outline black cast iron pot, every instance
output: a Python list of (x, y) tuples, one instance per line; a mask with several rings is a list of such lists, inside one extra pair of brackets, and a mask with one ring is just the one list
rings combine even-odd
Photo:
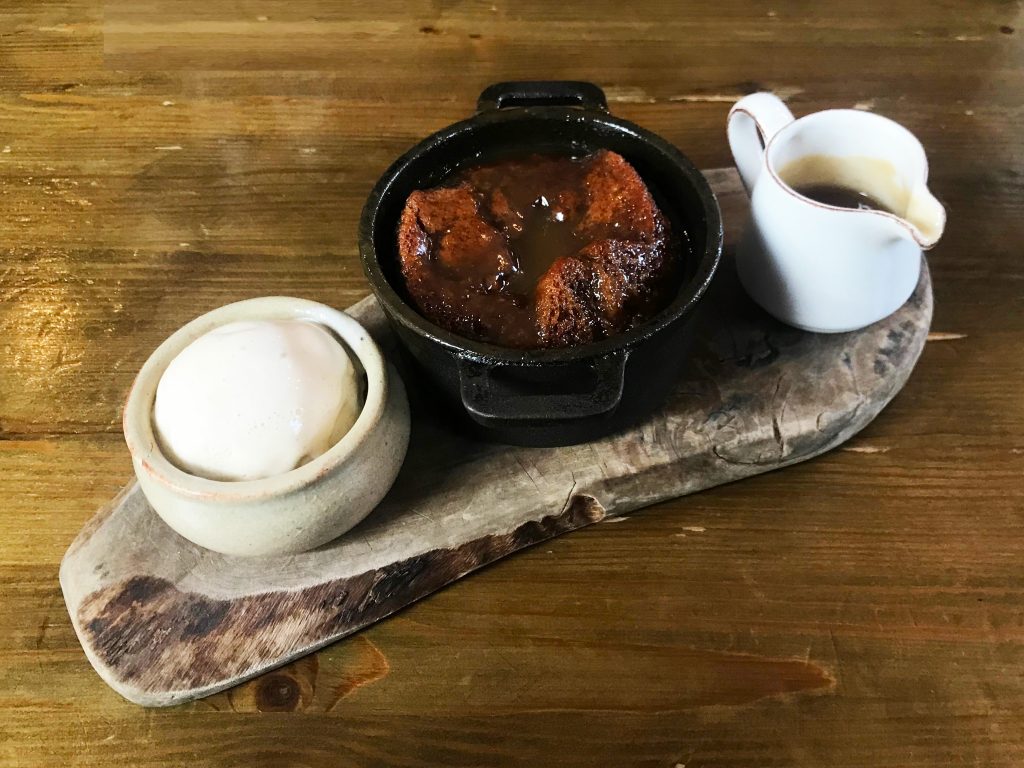
[[(625, 427), (655, 409), (670, 392), (686, 362), (695, 311), (718, 266), (722, 245), (720, 209), (708, 184), (694, 165), (671, 144), (634, 124), (609, 115), (603, 91), (589, 82), (501, 82), (487, 88), (479, 97), (477, 114), (431, 135), (398, 159), (377, 182), (362, 212), (358, 239), (362, 262), (372, 288), (401, 341), (427, 379), (466, 416), (476, 431), (488, 439), (522, 445), (565, 445), (591, 440)], [(681, 281), (673, 302), (651, 320), (623, 334), (586, 345), (561, 349), (519, 350), (459, 337), (419, 315), (407, 300), (400, 273), (397, 246), (397, 224), (409, 193), (438, 185), (460, 167), (510, 156), (541, 152), (585, 154), (605, 147), (622, 155), (641, 175), (676, 234), (685, 231), (690, 243)]]

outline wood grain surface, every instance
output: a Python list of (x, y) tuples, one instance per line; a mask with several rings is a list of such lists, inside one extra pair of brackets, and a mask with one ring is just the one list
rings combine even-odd
[[(149, 706), (168, 706), (215, 693), (305, 655), (388, 616), (468, 574), (527, 547), (649, 505), (808, 460), (838, 446), (867, 426), (904, 386), (926, 343), (933, 307), (930, 277), (925, 262), (917, 288), (899, 311), (861, 331), (844, 334), (808, 334), (775, 321), (748, 298), (728, 253), (705, 298), (686, 372), (666, 404), (634, 428), (588, 443), (552, 449), (503, 446), (474, 440), (455, 427), (450, 413), (418, 394), (416, 370), (405, 367), (406, 389), (412, 392), (412, 437), (403, 468), (387, 497), (366, 521), (349, 533), (311, 552), (277, 557), (239, 558), (208, 551), (180, 537), (159, 519), (134, 481), (99, 511), (70, 546), (60, 565), (60, 582), (69, 614), (87, 656), (102, 678), (130, 701)], [(369, 296), (349, 309), (398, 365), (397, 340), (375, 297)], [(708, 172), (724, 215), (735, 222), (748, 201), (734, 169)]]
[[(149, 17), (122, 3), (0, 1), (0, 407), (0, 763), (7, 765), (585, 766), (948, 765), (1016, 766), (1024, 762), (1024, 576), (1024, 361), (1024, 279), (1019, 250), (1024, 238), (1024, 12), (1018, 2), (670, 2), (321, 2), (145, 3)], [(140, 710), (106, 687), (84, 659), (61, 599), (56, 573), (61, 556), (85, 521), (132, 476), (119, 430), (120, 407), (134, 373), (159, 341), (194, 315), (232, 300), (270, 293), (294, 294), (345, 307), (366, 294), (354, 244), (358, 212), (374, 180), (393, 158), (425, 134), (467, 114), (485, 84), (515, 78), (588, 78), (607, 88), (613, 111), (673, 140), (702, 168), (727, 165), (724, 120), (731, 100), (758, 87), (777, 90), (797, 114), (834, 106), (859, 106), (897, 119), (919, 135), (929, 152), (934, 188), (950, 210), (949, 228), (930, 258), (936, 303), (933, 333), (909, 385), (874, 423), (844, 449), (796, 467), (651, 508), (615, 524), (598, 525), (509, 559), (352, 638), (228, 693), (169, 710)]]

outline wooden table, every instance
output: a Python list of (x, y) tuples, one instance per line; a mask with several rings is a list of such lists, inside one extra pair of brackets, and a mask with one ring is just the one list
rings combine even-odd
[[(304, 2), (23, 3), (0, 1), (0, 329), (0, 763), (7, 765), (423, 765), (717, 766), (1018, 765), (1024, 760), (1024, 363), (1024, 275), (1019, 254), (1024, 235), (1024, 12), (1014, 2), (926, 2), (718, 3), (505, 2)], [(705, 168), (729, 163), (723, 125), (730, 102), (752, 89), (774, 89), (797, 114), (832, 106), (856, 106), (892, 116), (920, 135), (930, 154), (934, 187), (949, 207), (950, 227), (931, 259), (937, 306), (932, 337), (907, 388), (878, 420), (841, 451), (800, 466), (645, 510), (616, 525), (599, 525), (516, 556), (312, 657), (209, 700), (168, 710), (144, 710), (119, 699), (91, 670), (70, 627), (57, 582), (57, 562), (80, 527), (132, 474), (120, 431), (120, 406), (135, 372), (157, 343), (189, 318), (226, 302), (263, 294), (293, 294), (345, 307), (367, 293), (355, 246), (356, 218), (372, 183), (391, 160), (418, 138), (469, 113), (483, 85), (510, 78), (587, 78), (604, 86), (614, 111), (669, 138)]]

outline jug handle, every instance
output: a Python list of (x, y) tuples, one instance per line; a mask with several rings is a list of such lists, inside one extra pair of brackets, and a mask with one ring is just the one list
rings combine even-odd
[(734, 104), (729, 113), (727, 127), (728, 140), (736, 166), (748, 193), (752, 192), (758, 177), (764, 166), (764, 150), (776, 133), (795, 119), (783, 101), (772, 93), (758, 92), (744, 97)]

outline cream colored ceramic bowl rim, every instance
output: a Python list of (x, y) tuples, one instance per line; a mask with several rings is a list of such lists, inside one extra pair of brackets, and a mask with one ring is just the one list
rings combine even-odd
[[(221, 307), (198, 317), (185, 325), (163, 342), (144, 363), (130, 390), (123, 413), (123, 428), (129, 451), (138, 463), (139, 470), (182, 495), (224, 501), (254, 500), (289, 493), (309, 485), (339, 467), (357, 451), (382, 417), (387, 399), (387, 384), (385, 363), (379, 349), (367, 330), (350, 316), (314, 301), (288, 297), (275, 296), (244, 300)], [(366, 395), (364, 404), (356, 421), (346, 434), (326, 452), (296, 469), (263, 479), (240, 481), (219, 481), (196, 476), (179, 469), (163, 454), (153, 432), (152, 415), (157, 385), (168, 365), (189, 343), (215, 328), (234, 321), (259, 320), (306, 320), (321, 324), (337, 334), (358, 358), (366, 373)]]

